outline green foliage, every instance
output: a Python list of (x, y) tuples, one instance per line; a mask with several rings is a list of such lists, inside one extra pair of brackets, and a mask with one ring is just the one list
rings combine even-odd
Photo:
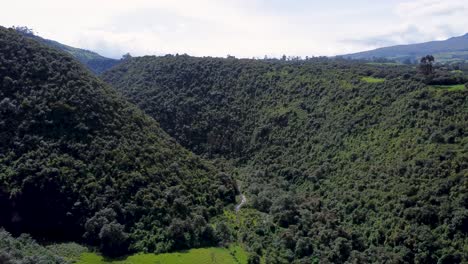
[(460, 84), (456, 85), (437, 85), (431, 86), (434, 88), (438, 90), (454, 91), (462, 91), (467, 89), (467, 86), (463, 84)]
[(26, 27), (13, 27), (16, 31), (27, 37), (44, 44), (55, 49), (66, 52), (86, 66), (92, 71), (97, 74), (99, 74), (105, 71), (118, 64), (119, 62), (118, 60), (107, 58), (100, 55), (92, 51), (76, 48), (66, 45), (60, 43), (56, 41), (43, 38), (34, 34), (34, 32)]
[(218, 241), (208, 223), (210, 218), (220, 213), (225, 205), (234, 202), (236, 190), (235, 183), (228, 174), (218, 172), (212, 164), (199, 158), (179, 145), (164, 132), (155, 121), (124, 100), (70, 57), (19, 34), (13, 30), (0, 28), (0, 225), (16, 234), (27, 233), (49, 240), (84, 240), (91, 245), (99, 246), (106, 254), (125, 254), (128, 249), (137, 251), (158, 252), (195, 247), (216, 245)]
[[(111, 84), (127, 98), (161, 123), (162, 128), (184, 145), (199, 154), (226, 161), (228, 170), (233, 172), (242, 181), (250, 209), (244, 208), (236, 215), (227, 214), (214, 219), (214, 223), (225, 222), (234, 238), (246, 244), (249, 251), (266, 263), (431, 263), (444, 262), (459, 263), (468, 261), (466, 251), (467, 233), (464, 227), (467, 207), (468, 140), (466, 136), (468, 110), (467, 91), (439, 92), (423, 83), (425, 78), (417, 74), (416, 69), (406, 66), (369, 65), (350, 61), (319, 58), (300, 61), (216, 59), (182, 56), (146, 57), (129, 59), (103, 75), (104, 80)], [(361, 81), (362, 76), (385, 79), (385, 82), (369, 83)], [(434, 80), (449, 71), (437, 67)]]
[(50, 251), (53, 255), (59, 256), (69, 262), (74, 263), (80, 259), (82, 255), (83, 254), (89, 251), (88, 248), (85, 247), (76, 243), (70, 242), (68, 243), (62, 243), (52, 244), (45, 246), (46, 249)]
[(371, 83), (381, 83), (385, 81), (386, 80), (382, 78), (366, 77), (362, 77), (362, 79), (360, 79), (364, 82)]
[(152, 254), (138, 254), (130, 256), (120, 260), (115, 260), (105, 259), (98, 255), (93, 253), (85, 253), (77, 263), (78, 264), (102, 264), (106, 263), (113, 264), (174, 264), (182, 263), (201, 264), (247, 264), (247, 253), (239, 246), (234, 245), (227, 248), (208, 248), (194, 249), (184, 252), (180, 252), (160, 254), (156, 255)]
[(51, 250), (44, 247), (36, 243), (29, 235), (23, 234), (17, 238), (12, 237), (10, 234), (3, 229), (0, 229), (0, 263), (5, 264), (61, 264), (70, 263), (64, 258), (60, 257)]

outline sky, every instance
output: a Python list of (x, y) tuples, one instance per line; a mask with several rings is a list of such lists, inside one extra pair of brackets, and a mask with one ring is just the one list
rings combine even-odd
[(7, 27), (14, 26), (26, 26), (33, 29), (39, 35), (71, 46), (93, 50), (107, 57), (118, 58), (128, 52), (134, 56), (185, 53), (195, 56), (213, 56), (224, 57), (228, 55), (239, 57), (279, 57), (285, 54), (289, 56), (330, 56), (362, 51), (384, 46), (439, 40), (468, 33), (468, 0), (282, 0), (82, 0), (78, 1), (58, 0), (0, 0), (0, 25)]

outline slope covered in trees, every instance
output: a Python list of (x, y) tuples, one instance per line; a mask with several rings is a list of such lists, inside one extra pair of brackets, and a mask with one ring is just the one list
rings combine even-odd
[(26, 27), (15, 27), (14, 29), (25, 36), (35, 40), (48, 46), (65, 52), (69, 54), (89, 68), (92, 71), (97, 74), (99, 74), (109, 69), (119, 63), (119, 60), (108, 58), (101, 55), (95, 52), (89, 50), (81, 49), (69, 46), (50, 39), (46, 39), (34, 34), (34, 32)]
[[(366, 65), (342, 60), (314, 59), (305, 61), (251, 60), (196, 58), (185, 56), (146, 57), (129, 60), (103, 74), (103, 78), (139, 107), (159, 121), (162, 127), (182, 144), (199, 154), (215, 159), (242, 179), (251, 209), (241, 209), (241, 221), (226, 214), (217, 220), (226, 224), (225, 241), (240, 240), (249, 245), (252, 263), (262, 258), (268, 263), (438, 263), (459, 263), (468, 261), (467, 251), (468, 201), (467, 187), (468, 139), (466, 135), (468, 110), (468, 89), (451, 91), (425, 85), (422, 79), (413, 68)], [(380, 82), (368, 82), (369, 78)]]
[(0, 225), (14, 234), (29, 233), (36, 237), (52, 240), (70, 240), (83, 241), (100, 247), (103, 252), (109, 254), (124, 254), (128, 249), (139, 251), (162, 252), (177, 249), (216, 244), (218, 235), (212, 225), (207, 224), (210, 218), (220, 213), (226, 204), (234, 202), (235, 184), (229, 176), (219, 172), (209, 163), (201, 159), (182, 147), (166, 134), (155, 121), (124, 100), (111, 89), (91, 74), (71, 57), (21, 35), (13, 30), (0, 27)]

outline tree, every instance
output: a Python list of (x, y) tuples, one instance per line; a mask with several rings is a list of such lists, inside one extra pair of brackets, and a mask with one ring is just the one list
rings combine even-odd
[(25, 26), (13, 26), (12, 28), (16, 31), (23, 34), (28, 35), (34, 35), (34, 33), (33, 29), (29, 28)]
[(295, 248), (295, 253), (296, 257), (300, 257), (309, 256), (311, 253), (312, 255), (312, 243), (309, 238), (300, 238), (297, 242)]
[(429, 55), (422, 57), (420, 61), (420, 67), (419, 67), (422, 73), (427, 76), (427, 75), (431, 75), (433, 72), (433, 63), (435, 60), (435, 59), (432, 55)]
[(14, 263), (12, 259), (12, 258), (9, 253), (4, 251), (0, 251), (0, 263), (7, 264), (12, 264)]
[(102, 253), (108, 256), (118, 256), (127, 251), (127, 244), (128, 234), (124, 232), (124, 226), (115, 222), (111, 222), (111, 223), (104, 225), (100, 231), (99, 236), (101, 243), (100, 248)]
[(102, 210), (95, 213), (95, 215), (87, 220), (84, 226), (85, 228), (85, 234), (82, 236), (92, 244), (96, 244), (98, 243), (100, 234), (102, 227), (106, 225), (115, 220), (116, 214), (114, 210), (109, 208), (106, 208)]
[(248, 264), (259, 264), (260, 262), (260, 258), (257, 254), (253, 254), (249, 256), (248, 260)]
[(227, 245), (232, 240), (232, 236), (229, 228), (224, 222), (220, 222), (222, 223), (217, 224), (215, 228), (215, 233), (220, 242), (221, 245)]
[(127, 60), (132, 58), (131, 54), (127, 52), (127, 53), (122, 56), (121, 60)]

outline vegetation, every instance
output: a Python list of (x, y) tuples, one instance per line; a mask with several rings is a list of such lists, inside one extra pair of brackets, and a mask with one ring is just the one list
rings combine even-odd
[[(0, 28), (0, 223), (8, 232), (0, 230), (0, 263), (67, 263), (78, 260), (84, 263), (176, 263), (180, 262), (227, 263), (468, 263), (468, 136), (468, 92), (466, 88), (468, 67), (465, 63), (438, 65), (426, 56), (428, 72), (406, 65), (388, 65), (386, 60), (371, 64), (340, 59), (284, 57), (280, 59), (248, 60), (191, 57), (187, 55), (132, 57), (128, 54), (121, 63), (102, 75), (120, 94), (91, 74), (71, 57), (13, 29)], [(238, 190), (235, 179), (240, 181), (248, 204), (236, 213), (233, 206)], [(63, 241), (77, 241), (99, 251), (96, 255), (74, 243), (53, 243)], [(28, 233), (48, 245), (41, 245), (23, 233)]]
[(421, 58), (419, 67), (422, 73), (427, 76), (433, 74), (433, 64), (435, 60), (433, 56), (431, 55), (427, 55)]
[(23, 234), (17, 238), (13, 238), (9, 233), (2, 229), (0, 229), (0, 263), (5, 264), (14, 264), (18, 263), (25, 264), (51, 264), (68, 263), (65, 258), (60, 257), (52, 251), (38, 244), (27, 234)]
[(385, 79), (383, 78), (368, 77), (364, 77), (363, 76), (362, 81), (369, 83), (381, 83), (385, 81)]
[(247, 264), (247, 256), (244, 250), (239, 246), (232, 246), (228, 248), (208, 248), (194, 249), (184, 252), (180, 252), (160, 254), (156, 255), (152, 254), (137, 254), (118, 260), (109, 260), (93, 253), (84, 253), (81, 257), (77, 264), (141, 264), (177, 264), (181, 263), (202, 264)]
[(457, 85), (442, 85), (432, 86), (435, 88), (440, 90), (455, 91), (460, 91), (465, 90), (467, 89), (467, 85), (459, 84)]
[[(224, 242), (240, 241), (248, 246), (250, 263), (374, 263), (460, 263), (468, 261), (467, 246), (468, 210), (467, 206), (468, 140), (466, 136), (468, 109), (467, 90), (440, 92), (425, 84), (426, 77), (410, 66), (372, 65), (338, 59), (315, 58), (306, 60), (247, 60), (169, 56), (132, 58), (103, 74), (103, 79), (111, 84), (127, 98), (161, 123), (163, 129), (192, 151), (215, 160), (217, 165), (243, 181), (250, 208), (242, 209), (239, 215), (224, 214), (213, 219), (219, 230), (224, 230)], [(436, 68), (433, 81), (457, 69)], [(369, 83), (362, 81), (362, 76), (385, 79), (385, 82)]]
[(371, 60), (380, 60), (385, 59), (407, 64), (410, 63), (416, 64), (420, 59), (420, 58), (428, 54), (433, 54), (436, 60), (440, 62), (447, 63), (468, 62), (468, 33), (462, 36), (455, 37), (442, 41), (434, 41), (423, 43), (404, 45), (400, 45), (381, 48), (369, 51), (366, 51), (353, 54), (344, 55), (345, 58)]
[(41, 246), (33, 239), (29, 235), (23, 234), (19, 238), (14, 238), (7, 232), (0, 228), (0, 263), (5, 264), (14, 264), (18, 263), (25, 264), (66, 264), (70, 263), (83, 264), (98, 264), (102, 263), (117, 264), (150, 264), (159, 263), (170, 264), (174, 263), (211, 264), (247, 264), (248, 255), (241, 246), (233, 244), (226, 248), (202, 248), (179, 252), (158, 254), (146, 254), (140, 253), (129, 256), (112, 259), (91, 252), (86, 248), (77, 244), (72, 243), (60, 244), (55, 244), (47, 246)]
[(236, 189), (235, 183), (229, 175), (219, 171), (210, 163), (201, 159), (182, 147), (167, 135), (154, 120), (123, 99), (69, 56), (21, 35), (14, 30), (0, 27), (0, 225), (15, 235), (26, 233), (45, 241), (78, 241), (97, 247), (106, 255), (121, 255), (128, 251), (151, 252), (164, 252), (196, 247), (217, 245), (221, 236), (209, 223), (211, 218), (221, 213), (226, 205), (234, 202)]
[(48, 46), (65, 52), (69, 54), (75, 58), (86, 66), (92, 71), (97, 74), (99, 74), (109, 69), (119, 63), (119, 60), (107, 58), (100, 55), (95, 52), (87, 50), (72, 47), (58, 42), (53, 40), (45, 39), (41, 37), (34, 34), (33, 30), (26, 27), (14, 27), (15, 30), (25, 36), (35, 40)]

